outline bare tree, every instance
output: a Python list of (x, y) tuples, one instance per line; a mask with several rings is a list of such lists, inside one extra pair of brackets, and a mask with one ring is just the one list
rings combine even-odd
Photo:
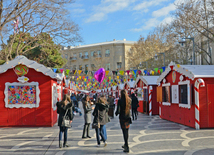
[[(43, 39), (44, 33), (48, 34), (59, 44), (63, 44), (67, 43), (71, 44), (77, 41), (82, 41), (78, 33), (79, 29), (78, 25), (77, 25), (72, 21), (69, 18), (67, 7), (73, 3), (73, 0), (0, 0), (0, 33), (1, 41), (0, 43), (2, 48), (1, 53), (1, 58), (7, 61), (12, 59), (12, 49), (15, 40), (19, 39), (19, 42), (15, 44), (16, 48), (15, 55), (23, 54), (31, 50), (36, 47), (43, 46), (48, 46), (48, 43), (40, 44), (39, 40)], [(28, 45), (36, 42), (31, 48), (25, 49)], [(26, 37), (26, 34), (29, 34), (33, 37)], [(8, 42), (8, 38), (10, 38)], [(24, 41), (24, 45), (22, 44)]]

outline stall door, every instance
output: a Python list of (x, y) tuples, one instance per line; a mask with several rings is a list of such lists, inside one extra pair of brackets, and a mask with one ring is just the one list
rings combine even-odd
[(213, 92), (214, 84), (208, 84), (207, 87), (208, 101), (207, 105), (208, 107), (208, 127), (214, 127), (214, 97)]

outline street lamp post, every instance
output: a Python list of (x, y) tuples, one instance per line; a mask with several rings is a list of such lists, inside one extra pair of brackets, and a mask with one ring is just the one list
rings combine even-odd
[[(158, 53), (158, 54), (162, 54), (163, 56), (163, 64), (165, 67), (165, 53)], [(154, 57), (156, 61), (157, 59), (158, 61), (158, 56), (156, 53)]]
[[(181, 38), (184, 39), (188, 39), (193, 41), (193, 65), (195, 65), (195, 52), (194, 45), (195, 47), (194, 37), (190, 37), (192, 38)], [(187, 42), (185, 41), (181, 41), (178, 43), (181, 43), (182, 45)]]
[(142, 62), (140, 62), (139, 67), (142, 67), (142, 63), (146, 63), (146, 69), (148, 69), (148, 62), (146, 61)]

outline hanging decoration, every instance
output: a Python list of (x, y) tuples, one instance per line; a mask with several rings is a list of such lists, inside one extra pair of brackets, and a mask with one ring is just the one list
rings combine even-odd
[(100, 68), (99, 70), (95, 72), (94, 77), (100, 84), (104, 79), (105, 75), (105, 69), (104, 68)]
[(28, 67), (24, 65), (20, 64), (16, 66), (15, 65), (14, 72), (19, 76), (23, 76), (27, 74), (28, 72)]

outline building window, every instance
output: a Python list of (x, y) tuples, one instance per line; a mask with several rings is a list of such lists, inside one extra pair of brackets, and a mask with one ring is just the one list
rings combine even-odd
[(91, 51), (91, 57), (94, 57), (94, 51)]
[(84, 56), (85, 58), (89, 58), (88, 53), (89, 52), (85, 52)]
[(109, 63), (107, 64), (106, 65), (106, 70), (110, 70), (110, 63)]
[(85, 65), (85, 70), (88, 71), (88, 64)]
[(72, 54), (74, 55), (72, 56), (76, 58), (77, 57), (76, 54)]
[(79, 65), (79, 70), (82, 70), (82, 65)]
[(148, 101), (148, 89), (143, 89), (144, 97), (144, 101)]
[(94, 70), (95, 69), (95, 65), (93, 64), (91, 64), (91, 69)]
[(79, 58), (82, 58), (82, 53), (79, 53)]
[(110, 55), (110, 50), (106, 50), (105, 55), (105, 57), (109, 57)]
[(117, 69), (121, 69), (122, 67), (122, 62), (117, 62)]
[(97, 52), (97, 57), (101, 57), (101, 51), (99, 49)]

